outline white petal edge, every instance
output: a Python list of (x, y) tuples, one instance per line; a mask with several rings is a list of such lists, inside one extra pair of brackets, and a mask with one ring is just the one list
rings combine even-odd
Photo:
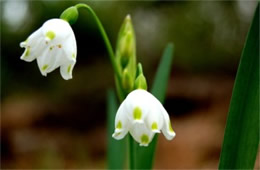
[(34, 32), (28, 37), (26, 41), (20, 43), (20, 47), (25, 48), (25, 50), (21, 57), (19, 58), (22, 60), (29, 62), (33, 61), (38, 55), (36, 53), (37, 50), (40, 51), (39, 47), (40, 47), (41, 44), (40, 44), (42, 37), (42, 31), (40, 27), (39, 29)]
[(161, 112), (163, 116), (164, 122), (162, 129), (162, 131), (167, 140), (172, 140), (176, 135), (176, 134), (172, 129), (172, 128), (169, 116), (167, 112), (161, 104)]
[(67, 80), (72, 79), (72, 72), (76, 62), (74, 61), (67, 61), (66, 63), (60, 66), (60, 72), (63, 79)]
[(125, 105), (125, 101), (123, 101), (120, 106), (116, 114), (115, 123), (115, 131), (112, 136), (114, 138), (118, 140), (122, 139), (127, 134), (129, 126), (130, 126), (129, 124), (129, 120), (126, 114), (127, 114), (125, 108), (126, 110)]

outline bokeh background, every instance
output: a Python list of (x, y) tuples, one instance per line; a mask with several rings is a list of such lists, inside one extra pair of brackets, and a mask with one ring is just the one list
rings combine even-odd
[[(19, 43), (23, 41), (46, 21), (51, 18), (58, 18), (64, 9), (79, 2), (85, 2), (93, 8), (102, 22), (113, 45), (116, 44), (117, 34), (124, 18), (127, 14), (131, 15), (136, 33), (137, 43), (137, 58), (143, 65), (144, 73), (151, 87), (156, 70), (164, 48), (168, 42), (173, 42), (175, 46), (174, 58), (171, 76), (168, 86), (166, 101), (164, 105), (171, 118), (173, 127), (177, 134), (174, 140), (168, 141), (160, 134), (154, 167), (160, 169), (186, 169), (217, 168), (232, 89), (239, 60), (256, 5), (256, 1), (108, 1), (17, 1), (9, 0), (1, 2), (1, 168), (36, 169), (40, 168), (63, 169), (67, 168), (102, 169), (107, 167), (106, 150), (107, 143), (106, 134), (106, 98), (107, 90), (114, 87), (113, 73), (103, 41), (92, 17), (82, 9), (77, 23), (72, 26), (77, 40), (78, 48), (77, 62), (73, 72), (73, 79), (68, 81), (62, 79), (57, 69), (46, 77), (41, 76), (36, 62), (28, 63), (19, 59), (24, 49), (19, 47)], [(259, 168), (258, 160), (255, 166)]]

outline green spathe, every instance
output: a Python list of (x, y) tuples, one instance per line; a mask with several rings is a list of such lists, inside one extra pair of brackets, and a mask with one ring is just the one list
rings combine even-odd
[(68, 22), (72, 25), (73, 24), (77, 21), (78, 17), (78, 11), (76, 7), (73, 6), (68, 8), (61, 14), (60, 18)]

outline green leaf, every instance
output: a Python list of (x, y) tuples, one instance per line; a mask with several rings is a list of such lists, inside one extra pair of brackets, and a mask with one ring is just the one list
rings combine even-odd
[(246, 43), (244, 47), (237, 74), (233, 90), (229, 111), (225, 132), (221, 155), (220, 158), (219, 169), (253, 169), (255, 162), (258, 149), (259, 139), (259, 1), (254, 18), (250, 28)]
[[(151, 91), (154, 96), (163, 103), (165, 99), (166, 91), (170, 74), (173, 57), (173, 44), (169, 43), (165, 49), (161, 60), (158, 69), (156, 73), (154, 82)], [(148, 147), (139, 147), (136, 143), (135, 149), (136, 147), (136, 159), (135, 163), (136, 169), (151, 169), (153, 165), (154, 156), (156, 148), (157, 141), (158, 135), (155, 135), (152, 142), (150, 143)]]
[(117, 111), (118, 105), (117, 101), (116, 96), (113, 90), (109, 90), (107, 94), (107, 127), (108, 131), (107, 136), (108, 145), (107, 149), (108, 167), (108, 169), (124, 169), (124, 165), (126, 160), (126, 139), (118, 140), (116, 140), (112, 138), (112, 135), (114, 131), (114, 124), (115, 116)]
[(163, 103), (165, 99), (168, 82), (168, 81), (170, 74), (173, 57), (173, 53), (174, 47), (172, 43), (169, 43), (165, 49), (161, 60), (160, 63), (158, 70), (157, 70), (151, 91), (154, 96), (162, 103)]

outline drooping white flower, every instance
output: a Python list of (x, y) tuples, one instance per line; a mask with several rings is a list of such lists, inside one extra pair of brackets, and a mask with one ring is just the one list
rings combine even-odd
[(26, 48), (20, 59), (30, 62), (37, 58), (37, 63), (41, 73), (43, 76), (47, 76), (47, 72), (48, 74), (60, 66), (60, 72), (63, 78), (67, 80), (72, 78), (72, 71), (76, 61), (77, 50), (75, 37), (72, 29), (68, 22), (64, 20), (60, 19), (50, 19), (44, 23), (42, 27), (41, 27), (29, 36), (26, 41), (20, 43), (20, 47)]
[(113, 137), (118, 140), (122, 139), (127, 134), (128, 130), (130, 133), (137, 142), (140, 143), (140, 146), (147, 146), (151, 142), (153, 138), (155, 133), (160, 133), (161, 130), (165, 136), (169, 141), (175, 137), (175, 133), (172, 128), (168, 113), (167, 112), (159, 101), (150, 93), (145, 90), (138, 89), (131, 92), (122, 103), (119, 108), (116, 115), (115, 122), (115, 130), (112, 136)]

